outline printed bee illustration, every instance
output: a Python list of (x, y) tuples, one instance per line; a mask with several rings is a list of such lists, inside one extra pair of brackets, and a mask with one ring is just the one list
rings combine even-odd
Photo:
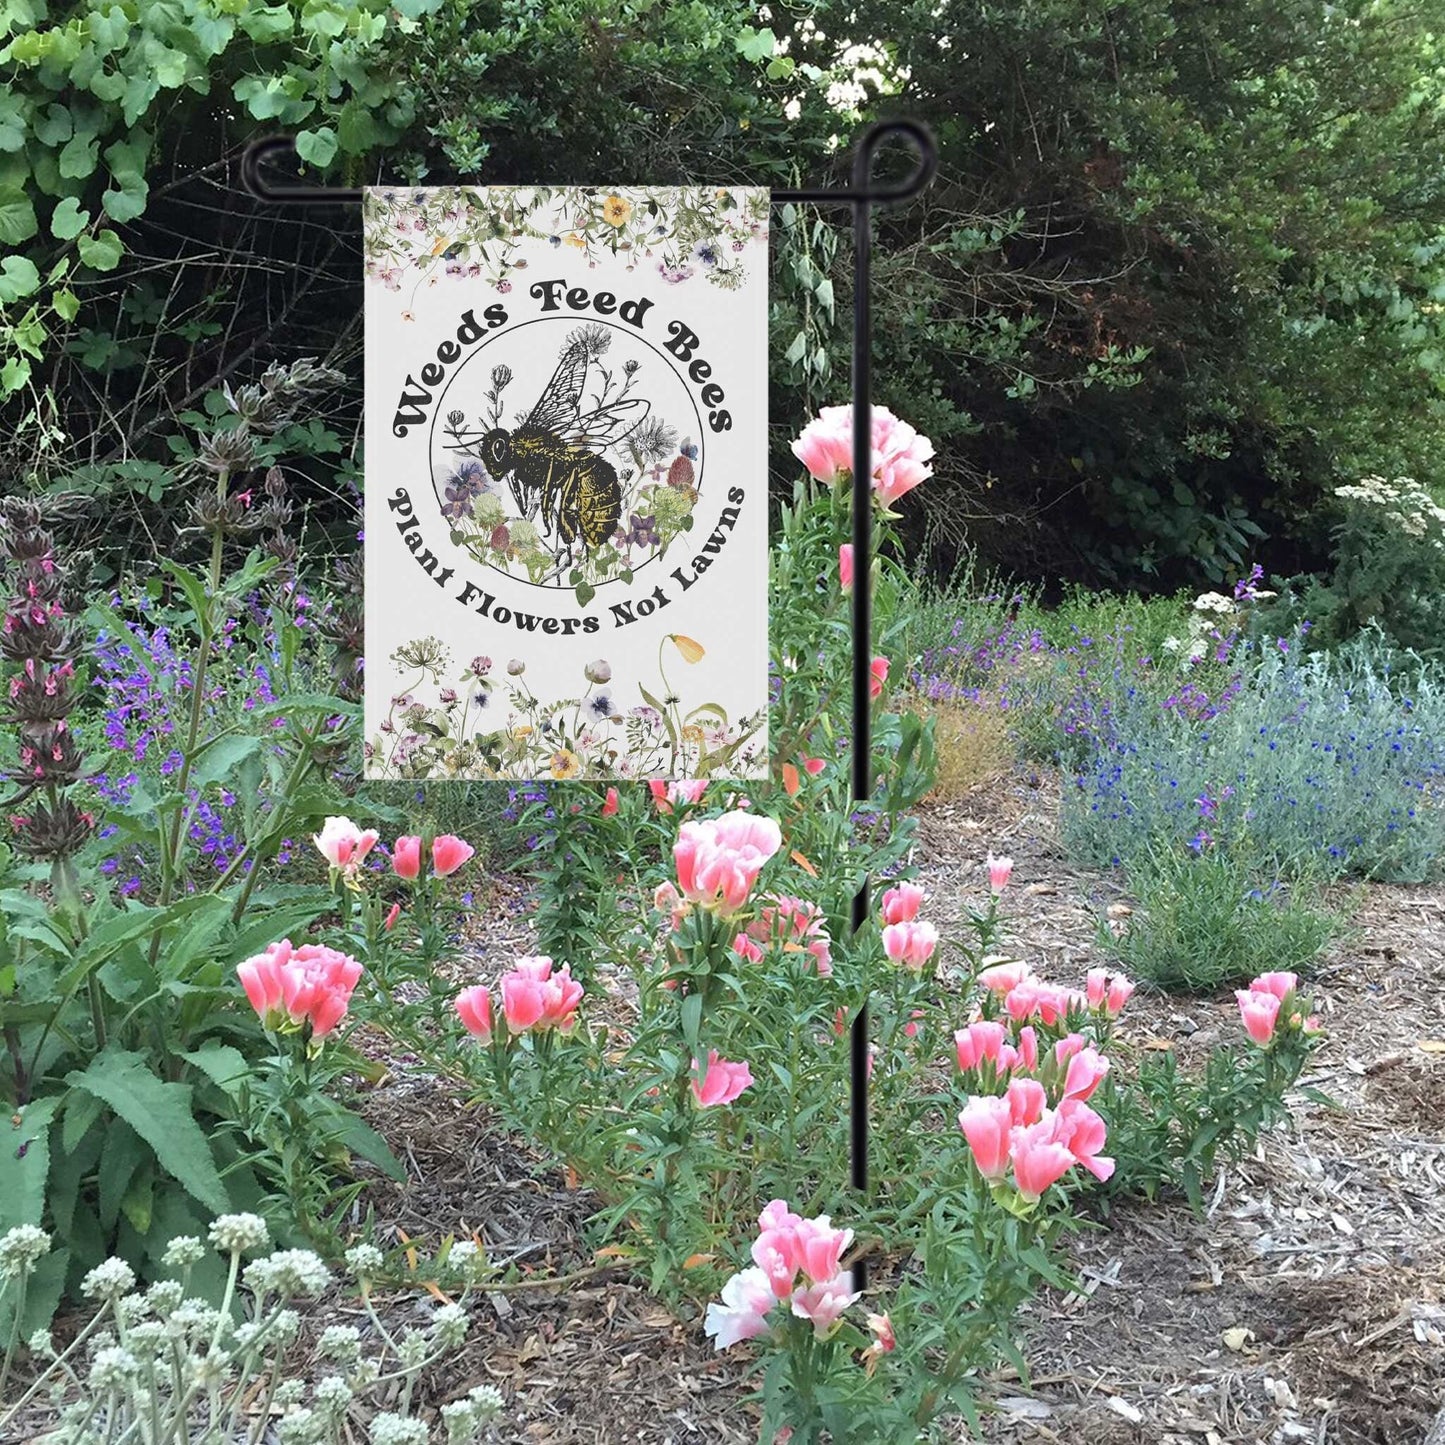
[(602, 454), (618, 446), (649, 416), (650, 401), (627, 397), (627, 385), (615, 397), (604, 387), (602, 403), (585, 413), (581, 410), (590, 365), (606, 347), (591, 333), (574, 333), (565, 345), (553, 375), (530, 413), (513, 429), (494, 426), (481, 436), (478, 452), (490, 475), (498, 480), (507, 478), (519, 512), (531, 522), (539, 517), (559, 561), (571, 561), (573, 545), (579, 542), (588, 550), (598, 548), (615, 533), (622, 509), (623, 487), (616, 468)]

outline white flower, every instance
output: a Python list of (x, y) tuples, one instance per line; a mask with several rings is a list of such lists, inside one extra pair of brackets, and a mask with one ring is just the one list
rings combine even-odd
[(43, 1329), (38, 1329), (30, 1336), (27, 1342), (27, 1347), (31, 1353), (44, 1358), (53, 1357), (56, 1352), (50, 1331)]
[(33, 1269), (38, 1260), (48, 1253), (51, 1247), (51, 1235), (29, 1223), (10, 1228), (0, 1239), (0, 1280), (27, 1274)]
[(184, 1295), (183, 1287), (179, 1281), (163, 1280), (152, 1285), (147, 1292), (147, 1297), (152, 1309), (157, 1315), (167, 1316), (178, 1307)]
[(210, 1243), (222, 1253), (240, 1253), (262, 1248), (269, 1240), (269, 1231), (264, 1219), (253, 1213), (237, 1213), (219, 1216), (212, 1224), (209, 1233)]
[(205, 1256), (206, 1251), (203, 1242), (195, 1236), (178, 1236), (170, 1241), (162, 1257), (162, 1264), (171, 1268), (188, 1268), (200, 1262)]
[(110, 1346), (97, 1351), (92, 1361), (89, 1376), (90, 1384), (98, 1390), (112, 1390), (121, 1388), (138, 1373), (139, 1366), (134, 1356), (127, 1350), (118, 1346)]
[(128, 1292), (136, 1284), (136, 1277), (129, 1264), (119, 1258), (111, 1257), (96, 1266), (86, 1274), (81, 1283), (81, 1292), (89, 1298), (114, 1299)]
[(319, 1294), (330, 1284), (330, 1273), (321, 1257), (311, 1250), (294, 1249), (274, 1252), (269, 1256), (250, 1265), (245, 1272), (244, 1279), (248, 1287), (258, 1294), (274, 1291), (287, 1298), (304, 1294)]
[(323, 1357), (343, 1363), (355, 1362), (360, 1356), (360, 1332), (356, 1327), (348, 1325), (333, 1325), (325, 1328), (318, 1341), (317, 1350)]
[(468, 1319), (466, 1310), (460, 1305), (453, 1303), (440, 1306), (433, 1313), (431, 1323), (433, 1335), (438, 1345), (447, 1348), (457, 1348), (464, 1342), (468, 1328)]
[(339, 1420), (344, 1414), (354, 1397), (354, 1392), (340, 1376), (330, 1375), (321, 1380), (317, 1385), (315, 1391), (315, 1400), (317, 1408), (335, 1420)]
[(345, 1252), (344, 1259), (347, 1269), (358, 1278), (365, 1279), (374, 1278), (384, 1267), (384, 1255), (378, 1247), (369, 1243), (362, 1243), (352, 1247)]
[(281, 1382), (277, 1387), (274, 1394), (274, 1402), (284, 1410), (300, 1404), (305, 1394), (305, 1381), (295, 1378)]
[(477, 1410), (480, 1423), (487, 1423), (501, 1413), (504, 1405), (503, 1397), (497, 1388), (488, 1384), (475, 1386), (469, 1393), (468, 1397)]
[(326, 1421), (309, 1409), (299, 1409), (281, 1417), (276, 1428), (276, 1437), (280, 1445), (315, 1445), (324, 1438), (327, 1432)]
[(483, 1250), (472, 1240), (462, 1240), (452, 1244), (446, 1256), (446, 1267), (456, 1272), (469, 1282), (475, 1282), (491, 1271)]
[(427, 1428), (423, 1421), (410, 1419), (391, 1413), (380, 1413), (372, 1419), (370, 1430), (370, 1438), (374, 1445), (427, 1445)]

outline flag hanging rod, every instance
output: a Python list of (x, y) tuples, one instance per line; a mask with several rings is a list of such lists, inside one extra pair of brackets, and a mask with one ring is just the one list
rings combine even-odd
[[(845, 205), (852, 207), (854, 238), (854, 316), (851, 383), (853, 428), (852, 533), (855, 578), (852, 596), (852, 666), (851, 797), (854, 804), (868, 801), (874, 788), (871, 769), (872, 507), (871, 363), (872, 337), (870, 281), (873, 207), (906, 201), (923, 192), (937, 170), (937, 149), (931, 131), (919, 121), (900, 119), (873, 123), (863, 131), (854, 148), (851, 187), (776, 189), (770, 193), (773, 204)], [(295, 149), (294, 137), (278, 135), (252, 141), (241, 156), (241, 177), (248, 190), (261, 201), (292, 204), (359, 203), (363, 198), (363, 189), (304, 185), (270, 187), (261, 175), (264, 160)], [(869, 1000), (865, 998), (853, 1023), (850, 1041), (850, 1172), (853, 1188), (866, 1198), (868, 1190), (868, 1150)], [(894, 138), (908, 140), (919, 154), (913, 171), (899, 180), (876, 183), (871, 172), (877, 149)], [(866, 926), (871, 912), (870, 879), (865, 875), (854, 898), (851, 919), (853, 933)], [(853, 1264), (854, 1289), (864, 1290), (867, 1269), (861, 1259)]]

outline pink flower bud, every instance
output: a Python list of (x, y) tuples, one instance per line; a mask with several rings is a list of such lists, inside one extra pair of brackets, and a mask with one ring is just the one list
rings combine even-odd
[(413, 881), (419, 876), (421, 865), (421, 836), (400, 836), (395, 840), (391, 852), (393, 872), (405, 881)]
[(1009, 881), (1013, 867), (1013, 858), (1006, 856), (995, 857), (991, 852), (987, 855), (986, 864), (991, 892), (996, 896), (1003, 892)]
[(958, 1117), (959, 1125), (971, 1149), (975, 1163), (986, 1180), (1000, 1180), (1007, 1173), (1010, 1155), (1010, 1135), (1012, 1120), (1009, 1100), (997, 1097), (971, 1097)]
[(447, 877), (464, 865), (474, 854), (473, 847), (455, 835), (440, 835), (434, 839), (432, 849), (434, 875), (439, 878)]
[(465, 1028), (484, 1045), (491, 1043), (493, 1032), (493, 1020), (490, 991), (485, 987), (479, 985), (465, 989), (456, 996), (455, 1005), (458, 1014)]

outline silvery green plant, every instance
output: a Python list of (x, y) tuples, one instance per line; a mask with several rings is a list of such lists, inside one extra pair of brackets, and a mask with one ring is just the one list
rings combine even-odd
[(34, 1381), (7, 1406), (6, 1388), (15, 1360), (27, 1281), (52, 1244), (46, 1232), (25, 1224), (0, 1235), (0, 1304), (14, 1302), (11, 1336), (0, 1372), (0, 1439), (27, 1408), (48, 1400), (58, 1415), (51, 1445), (261, 1445), (331, 1445), (358, 1438), (356, 1426), (363, 1419), (372, 1445), (469, 1445), (487, 1438), (504, 1402), (495, 1388), (483, 1384), (442, 1407), (439, 1433), (411, 1413), (414, 1394), (423, 1375), (462, 1345), (468, 1331), (468, 1301), (490, 1269), (480, 1248), (467, 1241), (455, 1243), (438, 1260), (439, 1275), (458, 1289), (456, 1300), (438, 1304), (425, 1324), (400, 1331), (386, 1325), (374, 1309), (370, 1287), (386, 1268), (382, 1251), (372, 1244), (356, 1244), (345, 1256), (345, 1271), (366, 1323), (328, 1325), (314, 1343), (312, 1370), (302, 1373), (291, 1356), (302, 1326), (299, 1304), (331, 1290), (337, 1281), (321, 1256), (304, 1249), (271, 1249), (264, 1219), (245, 1213), (220, 1216), (210, 1227), (208, 1244), (228, 1260), (225, 1288), (218, 1306), (189, 1293), (191, 1273), (208, 1254), (207, 1244), (193, 1235), (172, 1239), (163, 1260), (178, 1276), (140, 1289), (130, 1264), (110, 1257), (87, 1273), (80, 1288), (96, 1309), (70, 1345), (58, 1350), (47, 1330), (37, 1331), (26, 1344), (38, 1367)]

